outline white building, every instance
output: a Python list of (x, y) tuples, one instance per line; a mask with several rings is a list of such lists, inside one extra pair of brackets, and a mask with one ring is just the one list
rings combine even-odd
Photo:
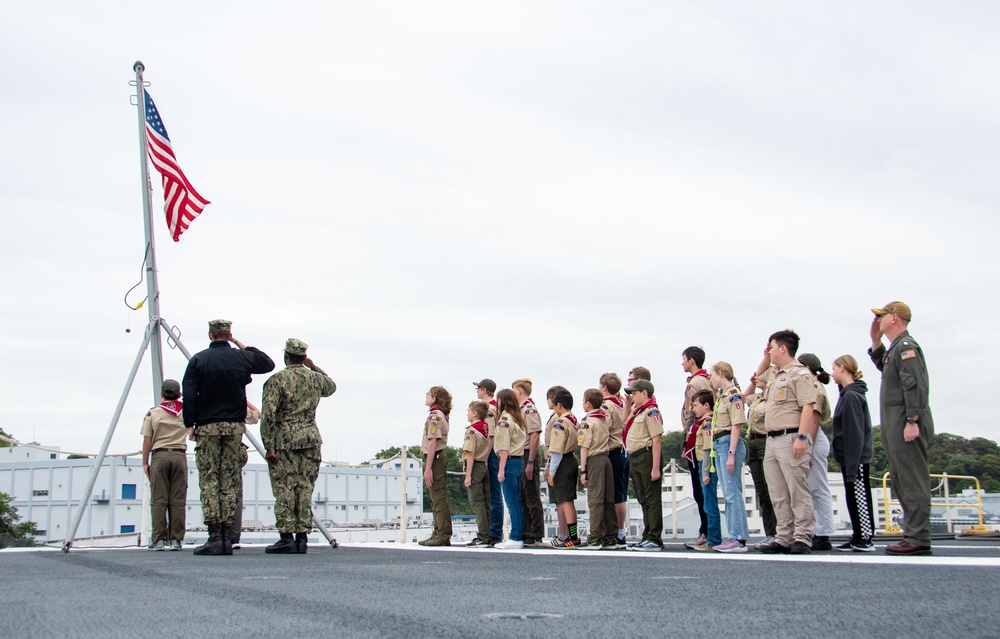
[[(91, 495), (83, 495), (95, 459), (59, 459), (63, 455), (22, 447), (0, 448), (0, 491), (12, 496), (12, 503), (23, 520), (37, 522), (37, 538), (53, 540), (65, 539), (75, 511), (85, 496), (90, 503), (75, 537), (79, 538), (140, 532), (144, 524), (143, 496), (148, 487), (139, 458), (108, 457), (104, 461)], [(401, 461), (397, 458), (369, 466), (321, 466), (314, 493), (313, 512), (320, 520), (333, 520), (338, 525), (390, 523), (398, 520), (403, 496), (401, 488)], [(243, 521), (254, 527), (274, 526), (273, 499), (266, 463), (250, 463), (243, 468), (244, 496)], [(422, 470), (418, 460), (408, 459), (407, 463), (405, 500), (408, 521), (421, 518), (423, 497)], [(197, 471), (192, 453), (188, 458), (187, 525), (189, 531), (203, 526)]]

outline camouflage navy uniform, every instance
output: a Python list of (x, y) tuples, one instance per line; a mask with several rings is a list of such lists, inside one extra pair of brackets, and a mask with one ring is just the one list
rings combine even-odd
[[(336, 384), (327, 374), (315, 365), (310, 369), (301, 364), (288, 364), (286, 368), (271, 377), (264, 383), (260, 431), (264, 447), (277, 455), (268, 468), (275, 501), (276, 528), (283, 533), (298, 533), (311, 531), (312, 525), (311, 496), (319, 470), (322, 440), (315, 418), (316, 409), (321, 398), (331, 396), (336, 390)], [(296, 339), (288, 339), (285, 351), (294, 355), (305, 355), (307, 345)]]

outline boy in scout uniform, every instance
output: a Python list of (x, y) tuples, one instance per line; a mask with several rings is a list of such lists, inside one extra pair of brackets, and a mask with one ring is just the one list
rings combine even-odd
[(501, 486), (498, 479), (499, 467), (499, 457), (494, 449), (495, 428), (500, 415), (494, 394), (498, 385), (491, 379), (485, 378), (479, 382), (474, 382), (478, 400), (487, 403), (488, 411), (485, 420), (488, 428), (489, 450), (487, 462), (490, 496), (490, 527), (488, 543), (492, 545), (502, 541), (503, 529), (503, 499)]
[(524, 473), (522, 484), (522, 505), (524, 524), (524, 545), (528, 547), (541, 547), (544, 534), (544, 523), (540, 492), (540, 473), (538, 456), (542, 427), (540, 415), (531, 397), (532, 383), (530, 379), (523, 378), (513, 381), (512, 387), (519, 402), (526, 426), (526, 433), (528, 440), (523, 453)]
[(469, 425), (466, 430), (463, 445), (463, 457), (465, 468), (464, 484), (466, 488), (470, 505), (477, 520), (477, 536), (467, 546), (472, 547), (486, 547), (490, 545), (490, 480), (487, 470), (487, 458), (491, 451), (486, 418), (488, 414), (488, 403), (476, 400), (469, 405), (468, 414)]
[(815, 523), (812, 497), (808, 483), (812, 443), (813, 413), (816, 400), (816, 391), (810, 371), (795, 359), (799, 343), (799, 336), (790, 330), (775, 332), (769, 339), (768, 356), (772, 365), (764, 374), (767, 383), (765, 393), (765, 424), (768, 436), (764, 464), (769, 493), (777, 520), (776, 538), (773, 543), (759, 547), (759, 551), (768, 554), (810, 554)]
[(151, 499), (152, 535), (149, 546), (150, 550), (180, 550), (186, 528), (187, 474), (186, 440), (188, 434), (181, 415), (183, 405), (180, 399), (180, 385), (176, 380), (168, 379), (163, 381), (161, 388), (161, 403), (147, 412), (141, 426), (143, 470), (150, 483)]
[(447, 497), (447, 460), (445, 452), (449, 428), (449, 418), (452, 402), (451, 394), (443, 387), (435, 386), (430, 389), (426, 395), (425, 404), (429, 409), (429, 414), (425, 421), (421, 449), (425, 462), (424, 482), (430, 488), (434, 527), (432, 537), (417, 542), (421, 546), (449, 546), (452, 533), (451, 515)]
[(653, 397), (654, 388), (650, 380), (636, 379), (625, 391), (631, 396), (633, 409), (624, 426), (624, 437), (629, 458), (630, 474), (635, 492), (643, 512), (644, 528), (641, 541), (629, 549), (644, 552), (657, 552), (662, 550), (662, 474), (660, 441), (663, 433), (662, 416)]
[[(551, 443), (553, 426), (559, 415), (555, 412), (553, 400), (557, 392), (567, 390), (563, 386), (557, 385), (547, 389), (546, 395), (547, 407), (551, 412), (548, 417), (544, 428), (544, 437), (545, 467), (546, 473), (551, 463)], [(568, 537), (568, 527), (562, 511), (556, 509), (557, 519), (557, 533), (555, 539)], [(551, 490), (547, 489), (547, 498), (549, 503), (554, 505), (555, 503), (552, 498)]]
[(597, 389), (588, 389), (584, 394), (584, 408), (587, 414), (580, 422), (578, 433), (578, 444), (580, 448), (580, 479), (587, 490), (590, 515), (590, 530), (585, 548), (598, 549), (617, 549), (617, 519), (614, 503), (614, 480), (611, 462), (608, 457), (610, 445), (610, 429), (611, 417), (601, 407), (603, 403), (603, 393)]
[[(931, 499), (927, 447), (934, 432), (933, 420), (929, 402), (929, 379), (925, 359), (920, 346), (907, 331), (912, 316), (910, 308), (904, 302), (894, 301), (873, 310), (875, 317), (870, 328), (871, 346), (868, 352), (874, 364), (882, 374), (880, 393), (880, 416), (883, 446), (887, 456), (893, 491), (901, 503), (904, 515), (904, 540), (899, 544), (886, 546), (885, 553), (899, 555), (931, 555), (930, 519)], [(883, 334), (890, 339), (890, 345), (887, 350), (881, 340)]]
[(568, 535), (564, 538), (557, 537), (552, 543), (552, 547), (570, 549), (580, 545), (577, 528), (575, 502), (579, 472), (575, 455), (578, 444), (578, 423), (576, 418), (571, 412), (573, 405), (573, 398), (569, 390), (561, 390), (555, 394), (552, 401), (557, 416), (552, 425), (551, 445), (549, 466), (547, 470), (547, 483), (551, 488), (550, 497), (566, 522)]
[(693, 549), (707, 543), (708, 520), (704, 510), (704, 499), (697, 461), (695, 459), (694, 446), (696, 434), (692, 427), (695, 417), (691, 409), (691, 403), (695, 395), (702, 390), (709, 390), (709, 374), (703, 367), (706, 356), (704, 350), (696, 346), (691, 346), (682, 351), (681, 362), (683, 371), (688, 374), (681, 411), (681, 424), (686, 434), (684, 455), (692, 481), (692, 493), (697, 505), (700, 519), (699, 534), (696, 539), (684, 544), (686, 548)]
[(606, 373), (599, 379), (599, 387), (605, 399), (600, 408), (610, 416), (609, 433), (609, 459), (612, 465), (614, 485), (614, 504), (617, 522), (616, 549), (626, 549), (625, 532), (627, 515), (628, 483), (629, 479), (628, 460), (624, 445), (623, 435), (625, 414), (624, 401), (619, 395), (622, 385), (620, 377), (614, 373)]

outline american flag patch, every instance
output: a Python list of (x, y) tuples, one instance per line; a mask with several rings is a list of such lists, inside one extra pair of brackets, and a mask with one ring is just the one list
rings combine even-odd
[(902, 351), (901, 355), (901, 359), (904, 360), (915, 358), (916, 354), (915, 350), (912, 349), (908, 350)]

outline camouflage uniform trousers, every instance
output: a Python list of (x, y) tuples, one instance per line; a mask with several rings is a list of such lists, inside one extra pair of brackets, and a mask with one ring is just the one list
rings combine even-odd
[(230, 523), (235, 514), (241, 482), (241, 461), (240, 446), (245, 429), (244, 422), (217, 422), (198, 426), (195, 431), (196, 437), (195, 457), (199, 475), (200, 494), (205, 525), (217, 525)]
[(310, 532), (313, 525), (311, 502), (312, 493), (318, 476), (321, 457), (320, 446), (301, 449), (275, 450), (276, 459), (269, 464), (269, 474), (275, 501), (274, 512), (278, 531), (284, 533)]
[[(240, 543), (243, 521), (243, 477), (242, 470), (237, 473), (238, 488), (237, 486), (237, 502), (234, 514), (230, 524), (230, 538), (233, 543)], [(248, 448), (245, 444), (241, 442), (240, 447), (240, 462), (241, 470), (248, 463)]]

